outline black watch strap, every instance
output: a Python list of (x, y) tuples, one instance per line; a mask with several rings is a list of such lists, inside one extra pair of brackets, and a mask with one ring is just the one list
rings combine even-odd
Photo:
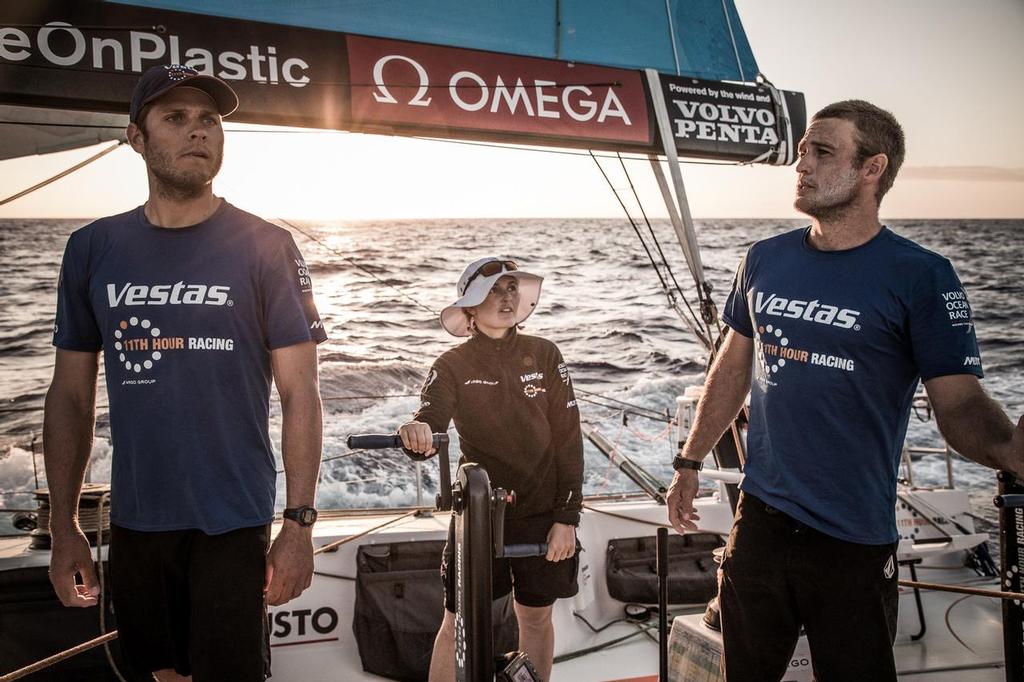
[(689, 469), (699, 471), (703, 469), (703, 461), (698, 461), (686, 458), (679, 455), (676, 455), (673, 460), (672, 464), (674, 471), (679, 471), (685, 469)]
[(301, 526), (306, 527), (312, 526), (317, 519), (318, 513), (316, 509), (306, 505), (295, 508), (285, 508), (282, 514), (283, 518), (294, 521)]

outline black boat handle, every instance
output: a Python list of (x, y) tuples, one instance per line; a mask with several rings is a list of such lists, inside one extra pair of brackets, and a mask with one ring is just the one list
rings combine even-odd
[(515, 558), (535, 556), (543, 556), (547, 554), (548, 548), (547, 543), (526, 543), (522, 544), (512, 544), (504, 546), (503, 558)]
[[(436, 500), (436, 510), (447, 511), (452, 508), (451, 478), (448, 453), (449, 438), (446, 433), (433, 433), (432, 438), (432, 447), (436, 450), (439, 457), (439, 490)], [(397, 434), (364, 434), (360, 435), (349, 435), (346, 441), (347, 445), (350, 449), (373, 449), (400, 448), (407, 456), (416, 461), (422, 461), (427, 458), (419, 453), (413, 452), (403, 447), (401, 437)]]

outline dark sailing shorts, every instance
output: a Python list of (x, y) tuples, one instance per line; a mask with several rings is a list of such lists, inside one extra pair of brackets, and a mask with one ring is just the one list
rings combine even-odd
[[(544, 607), (552, 605), (557, 599), (575, 596), (578, 590), (577, 576), (579, 561), (580, 546), (578, 540), (576, 552), (572, 558), (556, 562), (547, 561), (543, 556), (493, 560), (493, 598), (497, 599), (513, 592), (515, 602), (528, 607)], [(549, 513), (522, 518), (505, 520), (504, 535), (504, 544), (535, 543), (545, 543), (553, 522)], [(449, 538), (442, 557), (441, 576), (445, 590), (445, 609), (455, 613), (454, 517), (449, 529)]]
[(197, 530), (139, 532), (112, 525), (110, 552), (111, 591), (123, 656), (139, 680), (152, 680), (151, 671), (173, 669), (181, 675), (193, 675), (193, 682), (263, 682), (270, 674), (269, 630), (263, 590), (270, 526), (246, 528), (211, 536)]
[(755, 682), (781, 680), (790, 663), (801, 625), (806, 630), (815, 678), (829, 682), (895, 682), (896, 674), (892, 648), (897, 626), (899, 573), (895, 555), (896, 544), (868, 545), (839, 540), (811, 528), (748, 493), (742, 493), (725, 553), (719, 592), (724, 645), (723, 666), (727, 682)]

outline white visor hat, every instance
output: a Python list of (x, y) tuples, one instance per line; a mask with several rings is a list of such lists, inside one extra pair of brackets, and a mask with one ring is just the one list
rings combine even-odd
[(518, 281), (520, 298), (516, 313), (516, 324), (520, 324), (532, 314), (539, 300), (543, 277), (519, 270), (513, 261), (490, 256), (475, 261), (467, 266), (458, 280), (457, 287), (458, 300), (443, 309), (440, 315), (440, 323), (445, 330), (454, 336), (466, 337), (471, 335), (470, 318), (464, 309), (482, 304), (494, 285), (503, 276), (515, 277)]

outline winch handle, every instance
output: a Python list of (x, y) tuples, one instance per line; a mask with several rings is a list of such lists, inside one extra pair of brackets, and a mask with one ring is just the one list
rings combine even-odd
[[(439, 492), (436, 499), (436, 508), (441, 511), (451, 510), (452, 504), (451, 478), (448, 453), (449, 437), (446, 433), (433, 433), (432, 438), (432, 447), (436, 450), (439, 460)], [(348, 435), (346, 443), (350, 449), (377, 449), (396, 448), (400, 449), (413, 460), (422, 461), (427, 458), (419, 453), (412, 452), (403, 447), (400, 435), (396, 434), (364, 434), (360, 435)]]
[(522, 544), (516, 544), (504, 545), (503, 558), (513, 558), (537, 556), (543, 556), (547, 554), (548, 548), (548, 543), (526, 543)]
[[(349, 435), (346, 442), (349, 449), (376, 449), (397, 448), (402, 450), (409, 454), (403, 446), (401, 436), (397, 434), (364, 434), (362, 435)], [(447, 434), (442, 434), (436, 433), (432, 435), (432, 446), (436, 449), (440, 449), (442, 441), (447, 442), (448, 438)], [(417, 453), (411, 453), (416, 457), (422, 457)]]

